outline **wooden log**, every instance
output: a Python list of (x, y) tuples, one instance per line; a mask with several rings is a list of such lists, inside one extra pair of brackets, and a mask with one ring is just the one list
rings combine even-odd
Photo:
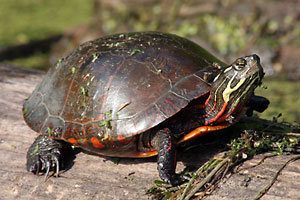
[[(27, 172), (25, 167), (27, 150), (33, 141), (37, 134), (28, 127), (23, 120), (22, 115), (22, 106), (24, 99), (28, 97), (36, 86), (41, 80), (44, 74), (43, 72), (28, 70), (1, 63), (0, 64), (0, 192), (0, 199), (46, 199), (44, 200), (60, 199), (150, 199), (146, 194), (146, 190), (152, 186), (154, 180), (159, 180), (156, 163), (156, 158), (140, 159), (130, 159), (122, 158), (118, 164), (115, 164), (113, 158), (102, 157), (79, 152), (66, 171), (63, 171), (58, 178), (50, 177), (46, 182), (44, 176), (37, 176)], [(282, 155), (267, 159), (264, 163), (254, 168), (249, 169), (233, 175), (228, 178), (226, 182), (219, 184), (218, 188), (206, 199), (222, 200), (237, 199), (250, 199), (270, 181), (278, 169), (289, 159), (294, 155)], [(300, 199), (300, 161), (298, 160), (289, 164), (282, 172), (278, 179), (268, 193), (261, 199), (267, 199), (284, 200), (289, 199), (293, 200)], [(179, 152), (179, 159), (177, 170), (180, 173), (185, 167), (189, 166), (200, 167), (204, 162), (213, 157), (216, 153), (215, 149), (200, 148), (193, 148), (184, 152)], [(265, 155), (259, 155), (250, 160), (245, 162), (242, 167), (250, 166), (258, 162)], [(247, 175), (250, 179), (246, 187), (244, 183)]]

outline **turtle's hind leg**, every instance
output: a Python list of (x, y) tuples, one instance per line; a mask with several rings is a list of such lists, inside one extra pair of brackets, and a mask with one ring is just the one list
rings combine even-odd
[(59, 171), (63, 166), (64, 162), (63, 157), (62, 159), (64, 153), (65, 154), (66, 149), (70, 149), (71, 151), (71, 146), (67, 143), (63, 141), (57, 140), (52, 139), (47, 136), (43, 135), (39, 135), (36, 139), (33, 144), (29, 147), (27, 154), (27, 170), (35, 174), (45, 173), (47, 178), (49, 174), (49, 172), (53, 170), (57, 176), (59, 172)]

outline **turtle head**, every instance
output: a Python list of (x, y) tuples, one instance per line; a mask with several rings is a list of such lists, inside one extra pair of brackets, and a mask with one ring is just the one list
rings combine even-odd
[(261, 81), (264, 75), (263, 69), (260, 64), (260, 60), (258, 56), (254, 54), (254, 55), (247, 56), (239, 58), (230, 65), (222, 70), (219, 75), (216, 76), (212, 84), (211, 92), (206, 110), (207, 115), (206, 124), (217, 123), (227, 121), (231, 122), (240, 114), (242, 109), (248, 102), (250, 98), (253, 94), (256, 87), (261, 84)]

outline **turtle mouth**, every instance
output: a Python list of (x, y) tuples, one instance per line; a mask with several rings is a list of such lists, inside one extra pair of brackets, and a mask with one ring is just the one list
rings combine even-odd
[(265, 74), (263, 68), (260, 63), (260, 57), (255, 54), (252, 55), (244, 57), (247, 61), (248, 68), (247, 73), (247, 75), (245, 75), (246, 79), (248, 79), (246, 85), (251, 85), (250, 87), (248, 86), (245, 87), (250, 89), (248, 92), (253, 91), (256, 87), (261, 85), (262, 84), (262, 80)]

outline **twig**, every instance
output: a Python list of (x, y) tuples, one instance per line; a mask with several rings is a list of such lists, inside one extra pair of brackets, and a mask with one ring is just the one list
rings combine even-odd
[(195, 174), (192, 178), (188, 183), (186, 187), (178, 200), (183, 200), (187, 193), (190, 189), (192, 184), (193, 184), (195, 180), (204, 169), (206, 167), (208, 166), (206, 165), (213, 166), (220, 160), (216, 159), (211, 163), (210, 162), (212, 161), (209, 161), (207, 162), (198, 169)]
[(292, 132), (288, 133), (272, 132), (265, 132), (265, 134), (272, 135), (280, 135), (293, 136), (300, 137), (300, 133), (296, 133)]
[(234, 172), (238, 173), (247, 169), (250, 169), (256, 167), (261, 164), (265, 161), (265, 159), (276, 156), (277, 155), (267, 155), (269, 156), (264, 156), (258, 163), (248, 167), (240, 168), (242, 169), (238, 169)]
[(188, 200), (193, 197), (195, 193), (209, 181), (211, 180), (211, 179), (216, 173), (225, 163), (230, 161), (230, 159), (228, 158), (226, 158), (220, 162), (206, 177), (205, 179), (204, 179), (198, 184), (194, 187), (192, 191), (188, 194), (184, 200)]
[(261, 190), (257, 193), (253, 199), (254, 200), (259, 200), (263, 195), (267, 193), (267, 192), (275, 182), (277, 179), (282, 170), (291, 162), (295, 161), (299, 159), (300, 159), (300, 155), (297, 156), (292, 158), (285, 163), (277, 172), (269, 184), (267, 185)]

